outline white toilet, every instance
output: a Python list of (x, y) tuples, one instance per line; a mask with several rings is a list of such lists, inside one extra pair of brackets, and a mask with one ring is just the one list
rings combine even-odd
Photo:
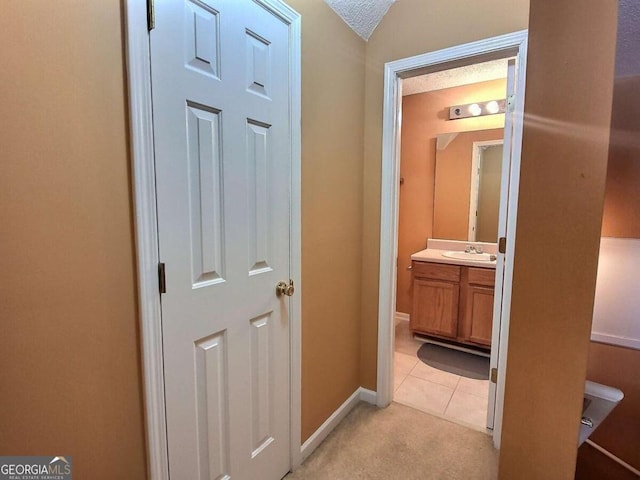
[(579, 442), (579, 446), (583, 443), (617, 405), (623, 399), (624, 395), (619, 389), (589, 381), (587, 379), (585, 386), (584, 403), (580, 429)]

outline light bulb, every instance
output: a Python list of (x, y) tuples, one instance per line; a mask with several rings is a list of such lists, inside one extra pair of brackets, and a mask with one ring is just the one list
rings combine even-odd
[(500, 107), (497, 101), (491, 101), (486, 104), (486, 108), (487, 112), (491, 114), (495, 114), (499, 112), (500, 108)]
[(482, 113), (482, 109), (481, 108), (478, 104), (474, 103), (475, 104), (471, 104), (468, 108), (469, 113), (474, 116), (478, 116)]

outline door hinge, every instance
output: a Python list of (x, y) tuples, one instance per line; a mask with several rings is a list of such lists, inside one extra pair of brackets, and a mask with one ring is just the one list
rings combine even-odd
[(499, 253), (504, 254), (506, 253), (506, 237), (500, 237), (498, 241), (498, 249)]
[(166, 286), (165, 267), (165, 263), (159, 263), (158, 266), (159, 286), (159, 290), (160, 294), (162, 294), (166, 293)]
[(154, 30), (155, 26), (155, 19), (154, 0), (147, 0), (147, 13), (148, 31)]
[[(509, 95), (507, 98), (507, 111), (510, 113), (514, 112), (515, 108), (515, 95)], [(154, 0), (150, 0), (148, 1), (152, 1)]]
[(497, 384), (497, 368), (492, 368), (490, 374), (490, 381), (495, 384)]

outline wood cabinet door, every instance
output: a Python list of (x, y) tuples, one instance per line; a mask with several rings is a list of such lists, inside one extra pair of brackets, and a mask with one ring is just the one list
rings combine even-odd
[(461, 333), (465, 341), (469, 341), (478, 344), (486, 346), (491, 346), (492, 329), (494, 294), (494, 289), (489, 287), (471, 285), (466, 286), (466, 297), (464, 317), (464, 325)]
[(424, 279), (420, 278), (414, 278), (413, 308), (410, 325), (412, 330), (453, 338), (457, 338), (459, 285), (455, 283)]

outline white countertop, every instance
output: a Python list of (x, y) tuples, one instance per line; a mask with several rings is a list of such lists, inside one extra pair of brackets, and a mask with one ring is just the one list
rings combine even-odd
[(496, 261), (482, 261), (467, 259), (460, 259), (445, 257), (442, 254), (448, 251), (439, 249), (428, 248), (411, 255), (411, 260), (425, 262), (430, 262), (475, 267), (496, 269)]

